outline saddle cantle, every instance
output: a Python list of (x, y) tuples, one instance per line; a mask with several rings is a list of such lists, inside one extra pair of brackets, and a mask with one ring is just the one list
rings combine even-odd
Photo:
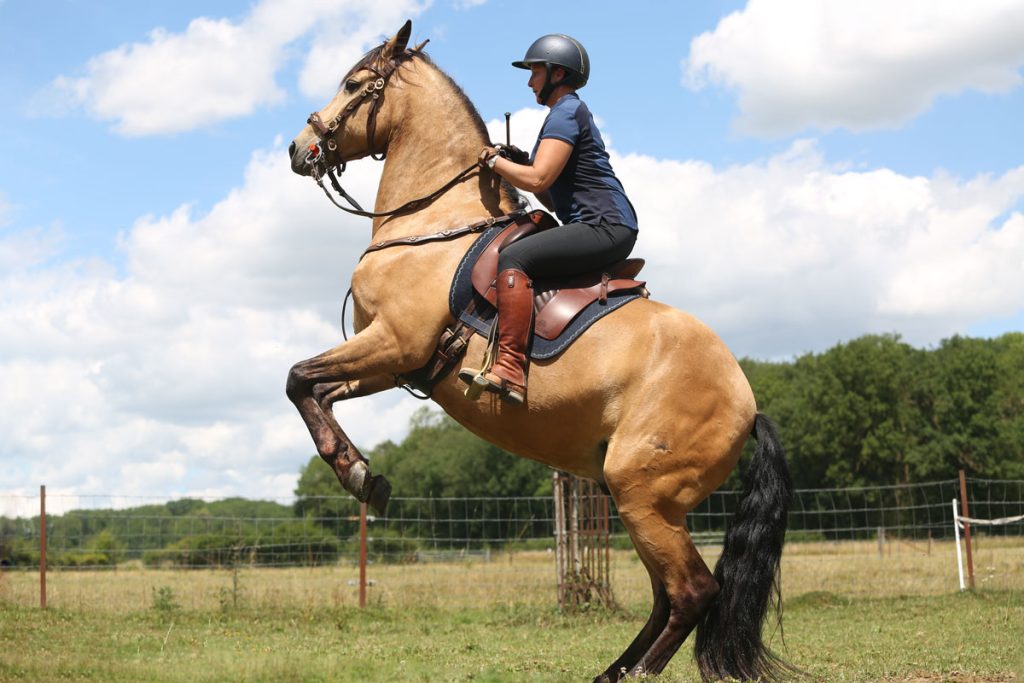
[[(513, 214), (510, 221), (497, 223), (486, 230), (470, 248), (457, 269), (449, 295), (449, 308), (457, 323), (443, 332), (432, 360), (419, 370), (401, 375), (400, 380), (428, 394), (461, 356), (473, 334), (489, 335), (496, 313), (496, 282), (498, 257), (501, 250), (514, 242), (537, 232), (557, 227), (558, 223), (545, 211), (534, 211), (527, 213)], [(557, 356), (597, 320), (632, 300), (648, 296), (644, 281), (634, 279), (646, 263), (635, 257), (594, 272), (560, 279), (534, 282), (534, 327), (529, 356), (537, 361)]]

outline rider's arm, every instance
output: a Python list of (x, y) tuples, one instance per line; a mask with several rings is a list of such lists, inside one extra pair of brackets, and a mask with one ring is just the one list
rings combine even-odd
[[(493, 170), (517, 188), (538, 195), (547, 191), (562, 172), (573, 150), (573, 146), (562, 140), (555, 138), (543, 138), (539, 143), (532, 165), (521, 165), (499, 156), (495, 158)], [(484, 161), (488, 156), (488, 152), (493, 152), (492, 148), (485, 148), (481, 155)]]

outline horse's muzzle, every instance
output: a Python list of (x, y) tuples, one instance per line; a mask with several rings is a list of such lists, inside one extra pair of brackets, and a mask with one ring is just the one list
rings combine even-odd
[(289, 146), (288, 150), (290, 158), (291, 169), (297, 174), (307, 176), (311, 174), (311, 166), (307, 163), (308, 151), (305, 147), (300, 148), (294, 139)]

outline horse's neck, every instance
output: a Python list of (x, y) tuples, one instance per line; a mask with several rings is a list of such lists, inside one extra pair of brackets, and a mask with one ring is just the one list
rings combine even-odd
[[(405, 104), (399, 124), (390, 136), (387, 156), (377, 194), (375, 210), (379, 212), (393, 209), (411, 200), (423, 197), (435, 191), (474, 163), (482, 147), (490, 143), (480, 133), (472, 112), (462, 98), (452, 91), (450, 83), (431, 66), (420, 65), (415, 78), (406, 85)], [(406, 215), (373, 220), (373, 239), (390, 239), (424, 233), (425, 226), (451, 227), (463, 222), (467, 223), (508, 210), (496, 182), (483, 182), (475, 173), (451, 189), (422, 209)]]

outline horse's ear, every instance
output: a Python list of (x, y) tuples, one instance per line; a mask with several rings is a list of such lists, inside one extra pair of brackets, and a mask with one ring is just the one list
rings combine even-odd
[(387, 41), (384, 52), (389, 57), (394, 57), (404, 52), (406, 48), (411, 35), (411, 29), (412, 25), (411, 20), (407, 20), (405, 23), (393, 37)]

